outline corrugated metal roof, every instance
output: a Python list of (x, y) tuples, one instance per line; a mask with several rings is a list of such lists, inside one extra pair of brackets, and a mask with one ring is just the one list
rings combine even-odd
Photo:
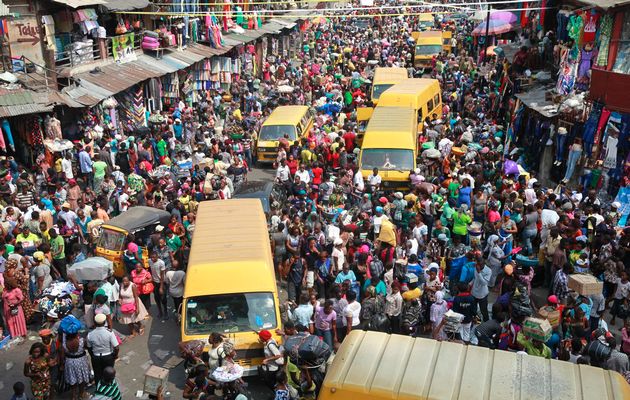
[(0, 88), (0, 117), (8, 117), (28, 114), (52, 111), (53, 105), (49, 104), (49, 100), (48, 93), (40, 93), (25, 89), (10, 89)]
[(147, 0), (106, 0), (104, 5), (108, 10), (113, 11), (124, 11), (136, 9), (142, 9), (148, 6), (150, 2)]
[(53, 2), (66, 5), (72, 8), (77, 8), (81, 7), (106, 4), (106, 0), (52, 0)]
[(49, 112), (53, 110), (53, 105), (47, 105), (34, 103), (34, 104), (19, 105), (5, 106), (0, 106), (0, 117), (3, 118), (22, 115), (38, 113)]

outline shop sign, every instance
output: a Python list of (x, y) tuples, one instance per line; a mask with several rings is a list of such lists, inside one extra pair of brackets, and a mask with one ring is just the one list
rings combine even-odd
[(9, 42), (12, 58), (24, 56), (36, 64), (41, 65), (45, 64), (42, 52), (41, 41), (42, 32), (35, 17), (25, 17), (8, 21), (8, 30)]
[(124, 63), (136, 60), (136, 55), (134, 47), (134, 32), (122, 35), (113, 37), (112, 40), (112, 51), (114, 60), (118, 63)]

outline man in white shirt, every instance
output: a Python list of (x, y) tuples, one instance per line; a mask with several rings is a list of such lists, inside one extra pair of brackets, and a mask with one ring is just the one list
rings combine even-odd
[(78, 218), (77, 214), (74, 211), (70, 210), (70, 204), (66, 202), (62, 204), (62, 209), (58, 214), (58, 218), (62, 219), (66, 222), (66, 226), (71, 229), (74, 228), (76, 219)]
[(373, 173), (369, 175), (367, 179), (368, 183), (368, 184), (373, 192), (377, 191), (380, 187), (382, 180), (381, 176), (379, 175), (378, 174), (378, 168), (373, 168)]
[(301, 182), (302, 182), (307, 185), (310, 183), (311, 179), (309, 171), (306, 170), (304, 164), (300, 164), (299, 168), (294, 175), (299, 176)]
[(75, 178), (74, 177), (74, 176), (72, 168), (72, 154), (68, 153), (66, 157), (61, 160), (61, 165), (62, 171), (64, 174), (67, 180)]
[(357, 194), (362, 194), (365, 189), (365, 185), (362, 174), (359, 168), (354, 174), (353, 181), (355, 192)]
[(276, 179), (281, 183), (288, 183), (290, 178), (290, 170), (288, 166), (286, 164), (286, 159), (285, 161), (284, 159), (280, 161), (280, 165), (278, 167), (276, 171)]

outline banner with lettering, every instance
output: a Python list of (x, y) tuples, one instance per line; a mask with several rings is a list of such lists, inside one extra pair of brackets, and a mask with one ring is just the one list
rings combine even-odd
[(136, 60), (136, 55), (134, 47), (134, 32), (123, 35), (112, 37), (112, 51), (114, 60), (118, 63), (124, 63)]

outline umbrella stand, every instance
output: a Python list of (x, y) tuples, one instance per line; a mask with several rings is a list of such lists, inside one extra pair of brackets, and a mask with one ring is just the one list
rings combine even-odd
[(484, 43), (483, 61), (486, 62), (488, 57), (487, 53), (488, 43), (488, 38), (490, 23), (490, 17), (491, 13), (489, 7), (486, 17), (486, 29)]

